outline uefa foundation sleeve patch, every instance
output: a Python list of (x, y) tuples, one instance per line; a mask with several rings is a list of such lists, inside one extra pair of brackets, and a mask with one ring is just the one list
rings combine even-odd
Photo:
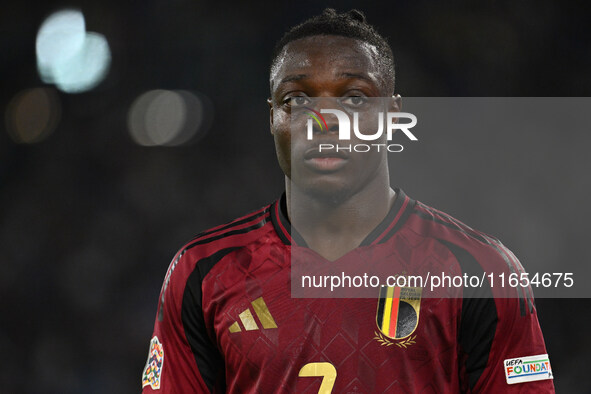
[(142, 375), (142, 388), (149, 385), (153, 389), (160, 389), (160, 381), (163, 364), (164, 353), (163, 346), (156, 335), (151, 340), (148, 358)]
[(504, 367), (507, 383), (511, 384), (536, 381), (549, 379), (553, 379), (552, 371), (548, 355), (543, 353), (542, 355), (523, 357), (504, 360)]

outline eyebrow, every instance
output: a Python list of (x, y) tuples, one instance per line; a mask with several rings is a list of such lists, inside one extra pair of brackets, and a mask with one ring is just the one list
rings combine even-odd
[(296, 81), (303, 79), (304, 79), (308, 76), (305, 74), (298, 74), (296, 75), (289, 75), (283, 78), (279, 83), (279, 85), (289, 82)]
[[(366, 75), (357, 73), (353, 73), (345, 72), (338, 75), (341, 78), (353, 78), (362, 79), (370, 82), (374, 82), (373, 80)], [(279, 85), (290, 82), (297, 81), (307, 78), (309, 76), (306, 74), (298, 74), (294, 75), (290, 75), (283, 78), (279, 83)]]
[(362, 79), (372, 83), (374, 82), (371, 78), (366, 75), (357, 73), (350, 73), (347, 72), (339, 74), (339, 77), (348, 78), (353, 78)]

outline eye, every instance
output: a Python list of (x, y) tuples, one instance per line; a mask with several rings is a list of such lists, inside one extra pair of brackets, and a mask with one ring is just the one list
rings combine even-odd
[(302, 107), (310, 104), (310, 102), (311, 102), (309, 98), (304, 96), (291, 96), (293, 97), (288, 97), (283, 101), (284, 105), (296, 108), (298, 107)]
[(342, 104), (349, 106), (360, 106), (366, 103), (367, 102), (367, 98), (362, 96), (352, 96), (348, 97), (345, 97), (340, 100)]

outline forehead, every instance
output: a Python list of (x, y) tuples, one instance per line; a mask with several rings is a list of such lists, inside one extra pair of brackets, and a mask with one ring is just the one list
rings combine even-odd
[(346, 37), (325, 35), (317, 35), (292, 41), (285, 46), (277, 58), (271, 70), (270, 79), (272, 86), (276, 86), (279, 81), (288, 74), (297, 73), (311, 73), (326, 72), (346, 69), (364, 73), (371, 77), (378, 78), (378, 52), (375, 46), (360, 40)]

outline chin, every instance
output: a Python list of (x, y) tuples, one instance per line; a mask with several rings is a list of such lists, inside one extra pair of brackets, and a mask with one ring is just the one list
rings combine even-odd
[(302, 193), (313, 199), (328, 205), (338, 205), (347, 200), (354, 192), (352, 186), (342, 182), (317, 181), (315, 182), (297, 186), (297, 189)]

